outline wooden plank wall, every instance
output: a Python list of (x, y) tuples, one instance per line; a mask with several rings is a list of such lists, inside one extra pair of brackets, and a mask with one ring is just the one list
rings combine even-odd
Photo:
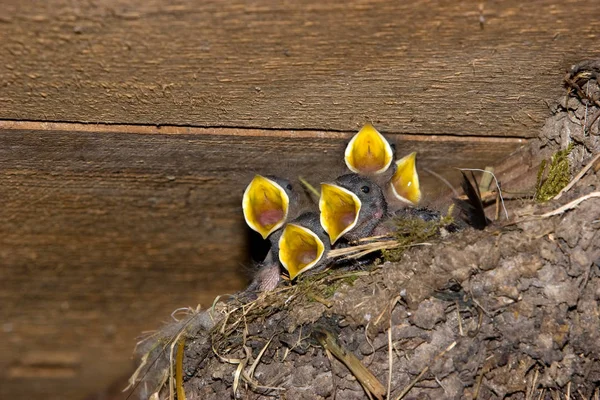
[[(340, 161), (345, 141), (365, 122), (372, 122), (396, 143), (399, 152), (419, 151), (419, 165), (455, 180), (457, 173), (452, 167), (483, 167), (497, 162), (536, 135), (548, 113), (548, 104), (563, 93), (560, 80), (571, 64), (597, 55), (600, 11), (592, 1), (436, 1), (404, 2), (365, 0), (345, 2), (308, 0), (283, 2), (256, 1), (83, 1), (52, 0), (45, 2), (5, 0), (0, 15), (0, 302), (0, 398), (81, 399), (131, 371), (130, 353), (137, 335), (168, 319), (173, 308), (209, 304), (216, 295), (238, 290), (246, 284), (248, 241), (239, 206), (242, 190), (254, 173), (280, 173), (294, 178), (302, 174), (317, 183), (344, 171)], [(440, 192), (440, 182), (423, 171), (422, 178), (428, 199), (434, 203)]]

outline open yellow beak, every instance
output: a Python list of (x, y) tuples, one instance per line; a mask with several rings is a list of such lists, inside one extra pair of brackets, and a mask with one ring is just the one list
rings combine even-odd
[(416, 151), (406, 156), (396, 162), (397, 166), (397, 170), (396, 171), (390, 180), (390, 184), (393, 194), (400, 200), (414, 205), (418, 204), (421, 198), (421, 194), (418, 174), (416, 168)]
[(264, 177), (260, 175), (256, 175), (245, 190), (243, 197), (242, 206), (245, 219), (247, 224), (254, 230), (261, 234), (266, 239), (273, 232), (278, 229), (284, 224), (288, 214), (289, 202), (289, 197), (283, 188), (278, 184), (272, 180)]
[(308, 229), (299, 225), (289, 223), (286, 226), (279, 241), (279, 258), (282, 265), (288, 272), (291, 280), (302, 273), (314, 267), (323, 257), (325, 247), (323, 243), (315, 233)]
[(332, 245), (342, 236), (356, 225), (361, 207), (361, 201), (355, 194), (348, 190), (336, 185), (323, 183), (321, 186), (321, 195), (319, 203), (320, 215), (320, 221), (323, 228), (329, 236)]
[(393, 158), (393, 151), (388, 141), (370, 124), (366, 124), (350, 141), (347, 146), (345, 152), (345, 160), (346, 164), (351, 171), (361, 174), (379, 174), (385, 172), (389, 167)]

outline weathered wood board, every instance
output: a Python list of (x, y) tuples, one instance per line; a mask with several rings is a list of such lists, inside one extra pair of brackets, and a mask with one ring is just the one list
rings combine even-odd
[(110, 0), (99, 2), (5, 0), (0, 10), (0, 299), (0, 398), (79, 399), (131, 371), (130, 353), (139, 332), (155, 328), (177, 306), (209, 305), (216, 295), (243, 288), (248, 270), (248, 241), (239, 206), (242, 190), (254, 173), (278, 173), (294, 177), (302, 175), (315, 183), (345, 171), (340, 161), (345, 140), (365, 122), (370, 122), (394, 140), (400, 152), (418, 150), (422, 181), (431, 202), (446, 188), (422, 169), (429, 168), (456, 183), (458, 172), (450, 167), (482, 167), (496, 163), (537, 133), (548, 113), (548, 102), (563, 94), (562, 77), (571, 64), (596, 55), (600, 28), (600, 8), (592, 1), (440, 1), (398, 2), (378, 0), (272, 2), (268, 1)]
[(556, 98), (561, 92), (560, 81), (565, 71), (580, 59), (597, 55), (600, 26), (600, 10), (594, 1), (434, 1), (404, 2), (377, 0), (357, 0), (349, 2), (307, 0), (279, 3), (268, 1), (118, 1), (91, 2), (12, 0), (3, 2), (0, 18), (0, 83), (0, 119), (295, 129), (355, 130), (367, 120), (388, 132), (399, 133), (534, 137), (548, 112), (546, 101)]

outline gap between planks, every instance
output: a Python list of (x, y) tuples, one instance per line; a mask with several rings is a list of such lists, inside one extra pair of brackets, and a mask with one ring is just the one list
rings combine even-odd
[[(163, 135), (209, 135), (292, 138), (317, 138), (348, 139), (359, 130), (346, 132), (323, 130), (312, 130), (300, 129), (296, 130), (284, 129), (273, 129), (222, 127), (200, 127), (165, 125), (111, 124), (84, 123), (74, 122), (55, 122), (12, 120), (0, 120), (0, 130), (26, 130), (107, 133), (139, 134), (150, 135), (156, 134)], [(511, 136), (461, 136), (445, 134), (432, 135), (414, 134), (398, 134), (383, 132), (385, 134), (408, 140), (419, 141), (479, 142), (524, 144), (530, 139)]]

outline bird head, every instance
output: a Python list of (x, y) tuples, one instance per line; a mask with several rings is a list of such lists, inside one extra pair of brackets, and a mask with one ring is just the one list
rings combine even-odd
[(291, 204), (295, 203), (296, 199), (296, 195), (293, 190), (291, 183), (287, 180), (277, 177), (256, 175), (247, 187), (243, 195), (242, 206), (245, 220), (249, 227), (259, 233), (265, 239), (275, 231), (282, 227), (286, 221)]
[(366, 124), (350, 141), (346, 147), (344, 159), (347, 166), (352, 172), (364, 175), (376, 175), (385, 172), (391, 165), (393, 158), (393, 151), (391, 146), (384, 136), (380, 133), (370, 124)]
[(344, 237), (350, 240), (355, 240), (359, 238), (369, 236), (387, 212), (387, 205), (381, 188), (370, 179), (354, 174), (346, 174), (336, 179), (335, 183), (322, 183), (321, 188), (321, 195), (319, 203), (320, 213), (320, 221), (323, 228), (329, 235), (331, 244), (335, 243), (339, 238)]
[(314, 270), (326, 265), (325, 257), (330, 248), (329, 242), (326, 234), (319, 222), (319, 214), (310, 212), (301, 215), (289, 223), (285, 225), (279, 238), (277, 247), (279, 259), (282, 265), (287, 271), (291, 280), (301, 274), (309, 270)]
[(392, 194), (399, 200), (412, 205), (417, 205), (421, 198), (421, 193), (418, 174), (416, 167), (416, 152), (414, 152), (398, 160), (395, 164), (395, 171), (389, 182)]

